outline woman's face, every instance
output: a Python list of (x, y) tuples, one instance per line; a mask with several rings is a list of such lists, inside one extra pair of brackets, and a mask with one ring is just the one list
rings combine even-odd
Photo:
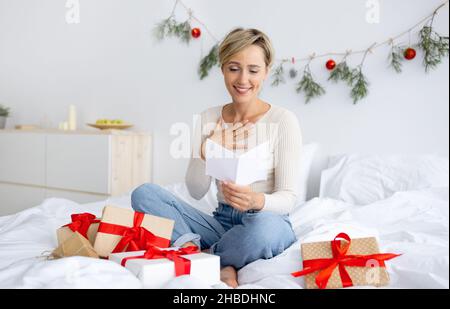
[(222, 69), (226, 86), (232, 98), (234, 103), (244, 103), (253, 102), (257, 97), (268, 74), (268, 69), (264, 60), (264, 53), (261, 47), (254, 45), (252, 45), (233, 56), (228, 62), (223, 65)]

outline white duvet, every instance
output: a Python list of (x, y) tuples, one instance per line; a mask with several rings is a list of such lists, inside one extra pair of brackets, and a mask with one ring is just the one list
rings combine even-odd
[[(300, 243), (322, 240), (330, 240), (339, 232), (346, 232), (352, 237), (377, 236), (382, 252), (399, 253), (403, 255), (387, 262), (387, 268), (391, 278), (390, 288), (449, 288), (449, 198), (448, 187), (415, 191), (399, 192), (388, 198), (365, 206), (356, 206), (328, 198), (316, 198), (298, 207), (290, 216), (298, 241), (282, 254), (270, 260), (259, 260), (248, 265), (239, 271), (239, 288), (304, 288), (303, 278), (293, 278), (290, 273), (301, 269)], [(38, 206), (14, 215), (0, 218), (0, 288), (140, 288), (141, 284), (135, 276), (123, 267), (110, 261), (76, 257), (47, 261), (44, 256), (55, 247), (57, 242), (55, 232), (58, 227), (68, 222), (71, 213), (90, 212), (100, 216), (104, 204), (112, 204), (124, 207), (130, 207), (130, 195), (101, 202), (80, 205), (68, 200), (60, 199), (48, 199)], [(184, 184), (176, 184), (167, 188), (203, 211), (210, 212), (214, 209), (216, 202), (213, 193), (209, 193), (202, 201), (196, 201), (189, 197)], [(166, 288), (211, 288), (200, 281), (186, 276), (173, 279)], [(211, 287), (214, 288), (227, 288), (224, 284)]]

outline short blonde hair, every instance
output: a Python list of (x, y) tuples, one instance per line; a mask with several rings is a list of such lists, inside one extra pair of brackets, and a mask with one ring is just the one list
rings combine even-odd
[(274, 59), (274, 50), (271, 42), (267, 35), (260, 31), (256, 29), (249, 29), (237, 28), (230, 32), (225, 38), (222, 42), (219, 47), (219, 61), (222, 68), (234, 55), (235, 55), (251, 45), (255, 45), (261, 47), (264, 53), (265, 63), (268, 69), (272, 66)]

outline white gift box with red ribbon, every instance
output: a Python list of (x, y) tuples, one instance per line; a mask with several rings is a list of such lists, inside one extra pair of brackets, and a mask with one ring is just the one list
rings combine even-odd
[[(162, 288), (177, 276), (175, 269), (175, 262), (167, 258), (161, 258), (149, 259), (142, 257), (147, 251), (135, 251), (133, 252), (126, 252), (110, 254), (109, 259), (110, 260), (124, 266), (140, 279), (144, 288)], [(180, 257), (190, 262), (190, 268), (189, 275), (202, 281), (206, 284), (212, 286), (220, 283), (220, 257), (215, 255), (200, 252), (186, 255), (180, 255)], [(176, 250), (180, 248), (167, 248), (159, 250), (164, 251)], [(124, 264), (124, 259), (126, 259)]]

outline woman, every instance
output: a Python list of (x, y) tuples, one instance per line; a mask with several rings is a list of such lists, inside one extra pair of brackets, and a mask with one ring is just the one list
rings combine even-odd
[(251, 137), (256, 137), (256, 143), (269, 142), (270, 154), (270, 164), (267, 168), (267, 179), (247, 186), (241, 186), (228, 182), (216, 181), (218, 192), (217, 196), (219, 203), (215, 212), (210, 216), (195, 209), (164, 189), (154, 184), (143, 184), (132, 193), (132, 205), (135, 210), (173, 219), (176, 223), (173, 236), (173, 246), (186, 246), (194, 244), (209, 252), (221, 256), (221, 280), (232, 287), (238, 286), (237, 270), (251, 262), (261, 258), (268, 259), (280, 254), (296, 240), (287, 214), (295, 207), (301, 143), (301, 133), (297, 118), (293, 113), (285, 109), (263, 101), (258, 98), (264, 81), (268, 78), (274, 55), (271, 43), (265, 34), (255, 29), (238, 29), (230, 32), (219, 47), (219, 57), (226, 87), (232, 98), (232, 102), (223, 106), (214, 107), (202, 112), (198, 134), (199, 143), (193, 147), (193, 155), (190, 161), (186, 176), (186, 183), (191, 196), (200, 200), (209, 190), (212, 178), (205, 174), (205, 162), (206, 142), (208, 138), (233, 151), (244, 151)]

